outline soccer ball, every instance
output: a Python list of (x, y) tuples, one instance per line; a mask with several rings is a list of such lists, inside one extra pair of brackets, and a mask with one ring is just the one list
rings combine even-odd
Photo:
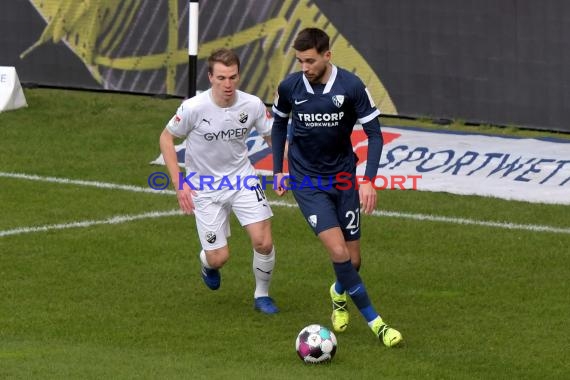
[(329, 362), (335, 355), (337, 347), (337, 339), (333, 332), (321, 325), (317, 324), (312, 324), (303, 328), (299, 333), (296, 339), (296, 350), (299, 357), (306, 363), (318, 363)]

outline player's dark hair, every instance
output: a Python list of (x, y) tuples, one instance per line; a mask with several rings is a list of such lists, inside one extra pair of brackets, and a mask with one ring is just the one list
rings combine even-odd
[(320, 54), (329, 50), (329, 43), (330, 43), (328, 34), (322, 30), (318, 28), (305, 28), (298, 33), (295, 39), (293, 44), (293, 48), (298, 51), (305, 51), (314, 48)]
[(215, 63), (221, 63), (227, 66), (231, 66), (236, 64), (238, 69), (238, 74), (240, 70), (240, 61), (239, 57), (233, 50), (225, 48), (221, 48), (212, 52), (208, 59), (208, 72), (213, 75), (213, 67)]

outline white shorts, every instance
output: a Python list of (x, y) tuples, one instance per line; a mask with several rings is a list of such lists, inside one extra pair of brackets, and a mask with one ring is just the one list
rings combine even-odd
[(227, 238), (231, 235), (230, 226), (230, 214), (232, 210), (242, 226), (244, 226), (271, 218), (273, 214), (262, 189), (258, 182), (255, 189), (242, 188), (239, 190), (227, 189), (211, 192), (198, 192), (193, 198), (195, 207), (194, 214), (195, 212), (197, 230), (203, 250), (211, 250), (223, 247), (227, 244)]

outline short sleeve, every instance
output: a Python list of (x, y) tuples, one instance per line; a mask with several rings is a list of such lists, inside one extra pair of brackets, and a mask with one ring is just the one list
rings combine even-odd
[(274, 114), (280, 117), (284, 118), (288, 118), (292, 108), (291, 104), (288, 97), (287, 86), (282, 82), (278, 87), (277, 91), (272, 108)]
[(260, 99), (258, 109), (256, 115), (255, 128), (260, 136), (269, 136), (271, 133), (272, 118), (264, 103)]
[(379, 110), (376, 107), (371, 95), (368, 90), (359, 78), (355, 85), (353, 91), (355, 109), (358, 120), (361, 124), (365, 124), (374, 118), (379, 116), (380, 114)]
[(184, 104), (180, 105), (175, 114), (170, 120), (166, 126), (166, 129), (172, 134), (177, 137), (181, 138), (185, 138), (190, 132), (193, 124), (191, 120), (191, 116), (190, 107)]

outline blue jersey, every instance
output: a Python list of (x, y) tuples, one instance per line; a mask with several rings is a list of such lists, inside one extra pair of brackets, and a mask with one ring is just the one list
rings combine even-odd
[(333, 176), (341, 172), (355, 173), (357, 158), (353, 151), (350, 136), (357, 121), (363, 124), (377, 118), (380, 114), (362, 81), (356, 75), (333, 65), (330, 77), (326, 84), (311, 85), (301, 71), (290, 75), (280, 83), (273, 108), (276, 122), (282, 122), (291, 116), (291, 129), (289, 137), (289, 168), (292, 175), (299, 178), (303, 176)]

